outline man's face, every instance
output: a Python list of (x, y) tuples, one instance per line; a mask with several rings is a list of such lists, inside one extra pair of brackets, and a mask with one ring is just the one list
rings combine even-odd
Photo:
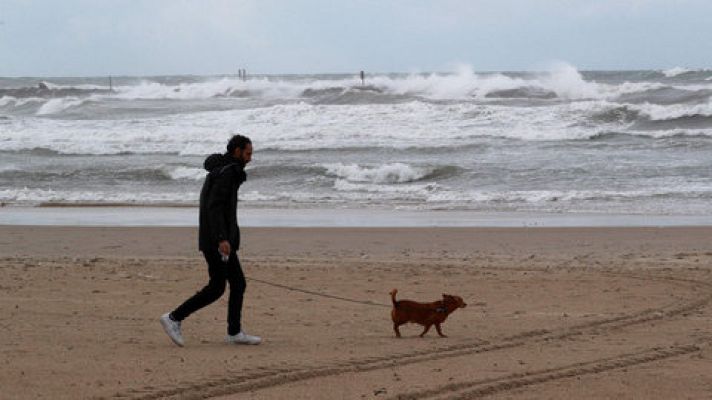
[(233, 156), (238, 159), (239, 159), (246, 165), (251, 161), (253, 148), (252, 144), (248, 143), (245, 148), (244, 150), (239, 148), (239, 147), (235, 149)]

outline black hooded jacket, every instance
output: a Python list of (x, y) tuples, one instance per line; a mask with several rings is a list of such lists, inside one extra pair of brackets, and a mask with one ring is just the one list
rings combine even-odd
[(217, 251), (219, 242), (227, 239), (231, 246), (232, 251), (239, 249), (240, 241), (240, 233), (237, 221), (237, 214), (238, 190), (240, 186), (246, 179), (243, 162), (229, 155), (223, 154), (212, 154), (204, 161), (204, 167), (208, 172), (200, 196), (199, 237), (199, 248), (201, 252)]

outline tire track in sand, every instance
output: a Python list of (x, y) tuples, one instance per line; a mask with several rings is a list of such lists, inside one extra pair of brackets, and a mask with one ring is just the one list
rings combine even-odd
[[(136, 400), (148, 400), (172, 398), (189, 399), (203, 399), (264, 389), (292, 383), (350, 373), (358, 373), (390, 368), (466, 355), (509, 349), (539, 342), (551, 343), (586, 334), (598, 334), (652, 321), (667, 319), (704, 307), (712, 301), (712, 295), (694, 297), (687, 301), (657, 308), (652, 308), (629, 314), (589, 322), (561, 329), (544, 329), (523, 332), (513, 336), (495, 338), (489, 341), (471, 341), (436, 349), (394, 354), (310, 367), (284, 368), (274, 367), (264, 369), (257, 373), (232, 375), (211, 379), (174, 385), (168, 388), (145, 387), (115, 394), (109, 398)], [(616, 274), (607, 271), (606, 274), (626, 278), (658, 280), (695, 287), (712, 287), (710, 283), (669, 277), (644, 277), (627, 274)], [(554, 376), (570, 372), (573, 366), (558, 368), (562, 371), (540, 372), (537, 379)], [(606, 360), (600, 360), (585, 368), (582, 374), (598, 365), (605, 365)], [(632, 356), (622, 356), (619, 362), (632, 362), (639, 359)], [(684, 349), (688, 352), (700, 350), (695, 346), (682, 346), (674, 349)], [(500, 392), (508, 381), (500, 383), (492, 382)], [(512, 376), (510, 380), (523, 379), (525, 383), (535, 378), (516, 377)], [(641, 364), (646, 361), (637, 361), (629, 365)], [(670, 353), (662, 350), (659, 355)], [(674, 354), (660, 358), (672, 357)]]
[(529, 372), (512, 374), (501, 377), (450, 384), (433, 389), (397, 395), (389, 399), (398, 400), (442, 399), (455, 400), (463, 400), (476, 399), (499, 393), (518, 389), (523, 387), (592, 374), (600, 373), (609, 371), (643, 364), (700, 351), (700, 347), (696, 343), (665, 348), (650, 348), (643, 351), (590, 361), (566, 365), (558, 367)]

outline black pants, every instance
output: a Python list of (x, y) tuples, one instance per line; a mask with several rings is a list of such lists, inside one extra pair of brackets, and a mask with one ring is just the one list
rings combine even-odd
[(224, 264), (217, 250), (203, 253), (208, 265), (209, 281), (206, 286), (173, 311), (171, 315), (176, 321), (182, 321), (196, 311), (212, 303), (221, 297), (225, 290), (226, 280), (230, 285), (230, 289), (227, 318), (229, 335), (235, 335), (241, 331), (241, 313), (246, 282), (238, 257), (233, 250), (228, 261)]

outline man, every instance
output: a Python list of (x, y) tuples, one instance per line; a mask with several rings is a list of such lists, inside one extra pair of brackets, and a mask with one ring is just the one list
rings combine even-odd
[(243, 135), (235, 135), (228, 141), (226, 154), (214, 154), (205, 159), (204, 166), (208, 172), (200, 196), (199, 239), (199, 248), (208, 263), (209, 282), (205, 287), (174, 310), (161, 316), (160, 321), (165, 331), (175, 344), (182, 347), (184, 343), (181, 332), (181, 322), (194, 312), (212, 303), (225, 292), (226, 281), (231, 285), (228, 306), (228, 334), (225, 341), (232, 344), (261, 344), (261, 338), (243, 333), (241, 325), (241, 313), (246, 282), (237, 254), (240, 243), (240, 234), (237, 222), (237, 213), (238, 189), (246, 179), (244, 168), (250, 162), (253, 150), (251, 140)]

